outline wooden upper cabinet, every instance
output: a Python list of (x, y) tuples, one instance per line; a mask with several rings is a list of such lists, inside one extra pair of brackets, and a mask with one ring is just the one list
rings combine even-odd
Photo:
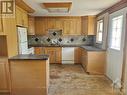
[(38, 35), (46, 35), (48, 30), (47, 25), (47, 19), (46, 19), (39, 17), (35, 17), (35, 34)]
[(50, 29), (54, 29), (55, 27), (55, 19), (53, 18), (47, 18), (47, 22), (48, 20), (47, 24), (47, 28)]
[(28, 19), (28, 35), (34, 35), (35, 33), (35, 18), (31, 16), (29, 16)]
[(27, 12), (20, 8), (21, 7), (16, 6), (16, 25), (21, 26), (28, 27), (28, 17)]
[(86, 16), (82, 17), (82, 34), (85, 35), (95, 35), (95, 21), (96, 17), (94, 16)]
[(48, 29), (62, 29), (63, 31), (63, 33), (61, 34), (66, 35), (81, 35), (81, 17), (71, 17), (73, 18), (69, 17), (36, 17), (35, 20), (35, 32), (36, 30), (35, 34), (40, 35), (46, 35), (48, 33)]
[(23, 26), (28, 27), (28, 15), (26, 11), (24, 11), (22, 12), (23, 22)]
[(64, 20), (64, 24), (63, 35), (81, 35), (81, 20), (82, 19), (78, 18), (73, 19), (75, 18), (71, 19)]
[(64, 26), (63, 35), (67, 35), (70, 34), (71, 30), (71, 21), (69, 20), (64, 20)]
[(64, 26), (63, 28), (64, 23), (63, 20), (59, 19), (56, 19), (55, 24), (55, 28), (58, 29), (62, 29), (63, 31)]

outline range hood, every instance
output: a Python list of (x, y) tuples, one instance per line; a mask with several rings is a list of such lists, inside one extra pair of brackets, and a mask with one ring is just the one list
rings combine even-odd
[(70, 10), (72, 3), (73, 2), (64, 2), (60, 3), (56, 2), (58, 3), (42, 3), (41, 6), (45, 8), (47, 10), (49, 11), (47, 12), (54, 13), (68, 13)]

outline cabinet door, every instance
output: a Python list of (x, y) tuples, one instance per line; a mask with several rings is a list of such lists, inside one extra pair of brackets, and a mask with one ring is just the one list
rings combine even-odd
[(46, 35), (48, 30), (47, 27), (47, 19), (41, 18), (35, 18), (35, 32), (36, 30), (35, 34), (38, 35)]
[(55, 52), (55, 56), (56, 62), (54, 63), (61, 63), (62, 57), (62, 48), (56, 48)]
[(29, 17), (28, 20), (28, 35), (34, 35), (35, 33), (35, 21), (34, 17)]
[(81, 19), (76, 19), (75, 24), (74, 28), (75, 27), (76, 27), (75, 32), (76, 35), (81, 35)]
[(88, 60), (87, 62), (88, 58), (87, 55), (87, 51), (83, 49), (82, 50), (82, 65), (84, 68), (86, 72), (87, 70), (87, 66)]
[(52, 48), (46, 48), (45, 50), (45, 54), (49, 55), (49, 62), (51, 63), (55, 63), (56, 61), (56, 53), (54, 49)]
[(88, 34), (86, 35), (95, 35), (95, 16), (89, 16), (88, 19)]
[(64, 20), (64, 29), (63, 34), (65, 35), (69, 35), (71, 30), (71, 21), (69, 20)]
[(9, 92), (9, 74), (8, 69), (9, 69), (7, 65), (7, 62), (0, 62), (0, 92)]
[(22, 13), (23, 25), (24, 27), (28, 27), (28, 16), (26, 11), (22, 11)]
[(42, 48), (43, 47), (36, 47), (34, 48), (35, 50), (35, 54), (40, 55), (43, 53)]
[(48, 29), (54, 29), (55, 27), (55, 19), (49, 18), (48, 19), (47, 25)]
[(55, 27), (57, 29), (62, 29), (63, 31), (63, 27), (64, 23), (62, 19), (60, 19), (56, 20), (55, 24), (56, 22)]
[(84, 17), (82, 17), (82, 33), (83, 35), (87, 35), (88, 31), (88, 17), (86, 16)]
[(22, 26), (23, 25), (22, 14), (21, 8), (17, 7), (16, 8), (16, 25)]
[(75, 63), (77, 64), (81, 64), (81, 61), (82, 57), (81, 59), (82, 55), (82, 52), (80, 48), (75, 48), (74, 54), (75, 56)]

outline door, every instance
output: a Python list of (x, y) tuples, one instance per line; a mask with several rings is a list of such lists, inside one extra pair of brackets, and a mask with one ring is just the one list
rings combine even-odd
[(114, 13), (110, 14), (109, 21), (109, 26), (108, 41), (107, 57), (107, 62), (106, 75), (113, 81), (121, 81), (122, 70), (123, 58), (123, 49), (124, 45), (123, 41), (124, 43), (125, 25), (125, 21), (126, 13), (127, 9), (124, 9), (120, 10)]
[(28, 54), (29, 53), (28, 50), (28, 43), (26, 42), (22, 43), (20, 43), (19, 46), (19, 54)]
[(23, 42), (27, 42), (27, 29), (26, 28), (18, 27), (18, 34), (19, 42), (22, 43)]

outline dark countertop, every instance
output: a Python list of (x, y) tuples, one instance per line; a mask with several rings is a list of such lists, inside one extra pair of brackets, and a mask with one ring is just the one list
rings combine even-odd
[(106, 51), (106, 50), (98, 48), (94, 46), (79, 46), (82, 48), (88, 51)]
[(38, 45), (29, 45), (29, 47), (80, 47), (82, 45), (40, 45), (36, 44)]
[(48, 60), (49, 56), (47, 55), (41, 55), (29, 54), (31, 55), (27, 54), (20, 54), (22, 55), (17, 55), (13, 57), (9, 58), (9, 60)]
[(106, 51), (106, 50), (99, 48), (98, 48), (94, 46), (89, 46), (85, 45), (87, 46), (81, 45), (29, 45), (29, 47), (80, 47), (88, 51)]

